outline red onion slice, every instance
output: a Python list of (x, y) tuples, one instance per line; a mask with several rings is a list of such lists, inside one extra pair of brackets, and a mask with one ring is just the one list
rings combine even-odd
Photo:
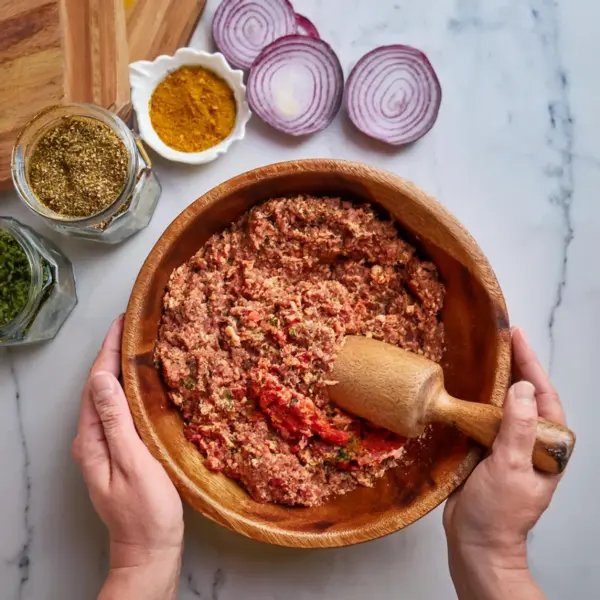
[(247, 85), (247, 99), (253, 111), (262, 119), (276, 129), (295, 136), (310, 134), (326, 128), (331, 122), (339, 110), (343, 98), (344, 77), (342, 67), (336, 54), (327, 43), (319, 39), (300, 35), (294, 35), (278, 39), (265, 48), (257, 58), (249, 73)]
[(315, 25), (306, 17), (300, 14), (296, 14), (297, 25), (298, 29), (298, 34), (320, 39), (320, 35)]
[(214, 40), (218, 48), (234, 68), (249, 69), (259, 53), (269, 44), (280, 37), (297, 33), (296, 15), (290, 3), (286, 0), (223, 0), (216, 10), (212, 24), (212, 32)]
[(367, 135), (393, 145), (404, 145), (418, 140), (432, 128), (438, 116), (442, 95), (441, 87), (435, 71), (425, 54), (413, 47), (402, 45), (391, 45), (374, 49), (359, 60), (353, 69), (348, 79), (346, 91), (346, 106), (350, 118), (357, 128)]

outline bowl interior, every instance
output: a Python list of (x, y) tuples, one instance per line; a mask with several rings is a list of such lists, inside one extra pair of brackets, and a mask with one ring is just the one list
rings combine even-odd
[(197, 510), (229, 528), (259, 540), (288, 546), (323, 547), (347, 545), (380, 537), (412, 523), (439, 504), (465, 479), (482, 455), (479, 448), (456, 431), (440, 426), (433, 427), (426, 443), (412, 442), (408, 446), (409, 465), (391, 470), (372, 489), (362, 488), (315, 508), (292, 508), (255, 502), (238, 484), (221, 474), (210, 473), (203, 465), (203, 458), (194, 445), (184, 439), (182, 415), (170, 403), (160, 376), (153, 363), (153, 350), (158, 331), (164, 288), (173, 269), (190, 258), (213, 233), (220, 231), (256, 203), (281, 195), (306, 194), (340, 196), (381, 206), (397, 219), (406, 236), (436, 263), (448, 291), (443, 315), (448, 349), (442, 361), (448, 390), (452, 395), (471, 401), (501, 404), (508, 386), (510, 367), (510, 335), (505, 304), (493, 272), (473, 239), (443, 207), (410, 183), (388, 173), (357, 164), (331, 160), (309, 160), (273, 165), (238, 176), (207, 193), (179, 216), (162, 236), (144, 264), (133, 291), (125, 322), (123, 365), (126, 392), (140, 434), (155, 456), (163, 463), (184, 498)]

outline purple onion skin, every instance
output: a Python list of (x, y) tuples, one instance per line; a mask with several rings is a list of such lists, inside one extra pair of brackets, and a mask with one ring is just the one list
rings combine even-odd
[(306, 17), (300, 14), (296, 13), (296, 17), (298, 28), (298, 34), (303, 35), (317, 39), (321, 39), (319, 32), (315, 25)]

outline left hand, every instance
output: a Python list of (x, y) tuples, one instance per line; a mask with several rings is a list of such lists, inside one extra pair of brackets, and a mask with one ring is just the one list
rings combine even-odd
[(125, 395), (119, 382), (123, 321), (121, 317), (114, 322), (91, 371), (83, 392), (77, 435), (72, 446), (73, 454), (84, 475), (94, 507), (107, 527), (110, 535), (111, 569), (124, 569), (160, 563), (180, 563), (183, 535), (182, 503), (176, 490), (160, 463), (152, 456), (137, 434)]

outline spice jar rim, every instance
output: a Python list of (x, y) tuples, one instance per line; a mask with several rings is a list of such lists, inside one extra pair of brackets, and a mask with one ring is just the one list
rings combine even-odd
[(0, 217), (0, 231), (8, 232), (20, 246), (25, 254), (29, 264), (31, 278), (27, 301), (17, 316), (11, 321), (3, 326), (0, 326), (0, 338), (10, 337), (26, 327), (32, 316), (37, 309), (40, 301), (43, 287), (43, 271), (39, 254), (31, 242), (25, 225), (10, 217)]
[[(97, 105), (85, 103), (70, 103), (70, 104), (50, 106), (36, 114), (21, 131), (13, 147), (11, 163), (11, 171), (14, 184), (19, 196), (29, 209), (44, 218), (57, 223), (85, 227), (98, 225), (114, 216), (126, 203), (133, 193), (137, 182), (139, 166), (138, 147), (135, 135), (122, 119), (115, 114)], [(82, 217), (62, 215), (53, 211), (42, 204), (33, 192), (28, 182), (27, 169), (27, 147), (34, 146), (40, 138), (50, 127), (62, 118), (75, 117), (96, 119), (109, 126), (124, 144), (128, 154), (128, 172), (126, 181), (120, 193), (111, 204), (98, 213)], [(33, 139), (25, 141), (27, 134), (33, 134)], [(49, 123), (44, 121), (50, 117)]]

